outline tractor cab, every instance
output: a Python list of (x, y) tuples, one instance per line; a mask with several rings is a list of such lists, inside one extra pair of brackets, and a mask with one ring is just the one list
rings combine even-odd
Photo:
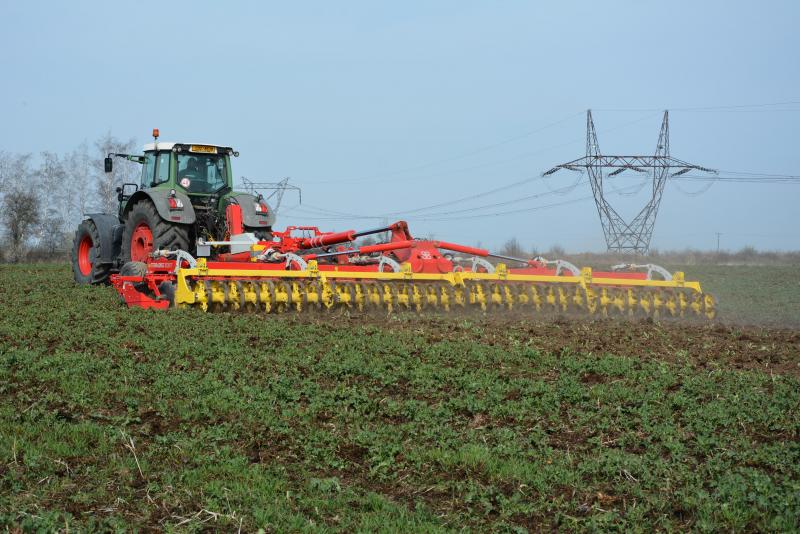
[(113, 172), (112, 156), (122, 157), (142, 165), (140, 182), (136, 183), (125, 183), (118, 190), (120, 216), (124, 213), (129, 199), (138, 191), (158, 189), (170, 191), (175, 191), (175, 197), (179, 194), (190, 196), (192, 204), (208, 204), (210, 195), (218, 198), (232, 191), (233, 181), (230, 158), (239, 154), (230, 147), (221, 145), (171, 142), (158, 142), (158, 129), (153, 130), (154, 141), (144, 146), (143, 155), (109, 154), (105, 161), (105, 172)]
[(150, 143), (144, 147), (144, 155), (142, 159), (142, 175), (139, 189), (159, 187), (179, 188), (188, 195), (207, 195), (218, 194), (231, 187), (232, 183), (230, 157), (238, 154), (232, 148), (208, 144)]

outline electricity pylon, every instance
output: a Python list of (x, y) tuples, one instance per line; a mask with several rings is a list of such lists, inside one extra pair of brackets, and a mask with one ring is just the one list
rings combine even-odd
[[(667, 180), (672, 177), (681, 175), (693, 170), (703, 172), (717, 174), (716, 170), (688, 163), (670, 156), (669, 141), (669, 113), (665, 110), (655, 154), (651, 156), (625, 156), (601, 154), (592, 117), (591, 110), (587, 110), (586, 156), (557, 166), (545, 172), (542, 176), (548, 176), (562, 169), (583, 172), (587, 172), (606, 240), (608, 251), (644, 254), (648, 252), (659, 207)], [(612, 169), (605, 178), (616, 176), (628, 170), (644, 174), (652, 174), (652, 195), (647, 203), (631, 222), (626, 222), (607, 200), (604, 190), (604, 169)]]

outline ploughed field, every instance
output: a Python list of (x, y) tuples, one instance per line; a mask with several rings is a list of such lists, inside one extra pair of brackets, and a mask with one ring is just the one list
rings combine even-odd
[[(591, 529), (605, 528), (791, 531), (800, 522), (800, 353), (798, 268), (735, 268), (686, 268), (719, 298), (722, 325), (445, 316), (278, 316), (203, 314), (186, 309), (162, 313), (124, 309), (110, 287), (74, 287), (67, 266), (0, 266), (0, 525), (45, 529), (172, 528), (178, 530), (401, 530), (405, 531)], [(770, 283), (756, 289), (749, 276), (754, 270)], [(727, 326), (767, 320), (782, 327)], [(727, 269), (728, 277), (711, 279), (713, 269)], [(765, 313), (768, 299), (778, 302), (775, 314)]]

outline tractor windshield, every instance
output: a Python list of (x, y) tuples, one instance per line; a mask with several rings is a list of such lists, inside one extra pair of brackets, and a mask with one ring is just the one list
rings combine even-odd
[(226, 184), (227, 171), (226, 166), (226, 159), (224, 155), (212, 154), (177, 153), (177, 183), (190, 193), (214, 193), (223, 188)]

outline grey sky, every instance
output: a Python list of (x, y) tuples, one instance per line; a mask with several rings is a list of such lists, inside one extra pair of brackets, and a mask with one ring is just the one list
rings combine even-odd
[[(569, 250), (604, 249), (602, 233), (592, 201), (564, 203), (591, 194), (587, 185), (496, 208), (465, 212), (461, 210), (543, 193), (572, 184), (577, 176), (560, 173), (544, 181), (537, 176), (553, 165), (584, 155), (585, 108), (592, 108), (602, 151), (612, 153), (653, 153), (664, 108), (670, 108), (672, 154), (680, 159), (724, 170), (800, 175), (797, 126), (800, 104), (708, 111), (679, 111), (683, 108), (800, 102), (798, 2), (412, 2), (133, 2), (2, 2), (0, 29), (2, 64), (0, 149), (21, 152), (66, 151), (109, 130), (118, 137), (148, 142), (150, 129), (160, 127), (163, 140), (206, 141), (232, 145), (242, 153), (234, 163), (237, 176), (267, 180), (288, 176), (303, 189), (304, 207), (286, 213), (278, 224), (316, 224), (333, 229), (372, 226), (381, 221), (322, 216), (318, 208), (365, 217), (410, 210), (476, 194), (531, 177), (529, 184), (470, 201), (406, 215), (415, 234), (494, 247), (514, 235), (526, 246), (562, 245)], [(800, 185), (716, 183), (703, 195), (691, 196), (668, 184), (652, 244), (659, 248), (713, 248), (718, 231), (726, 248), (800, 249), (796, 215)], [(612, 196), (625, 216), (645, 201), (646, 189), (633, 197)], [(495, 213), (561, 203), (558, 207), (522, 213), (455, 219), (482, 213)], [(620, 189), (639, 182), (623, 174), (612, 183)], [(685, 192), (699, 191), (704, 183), (679, 182)]]

